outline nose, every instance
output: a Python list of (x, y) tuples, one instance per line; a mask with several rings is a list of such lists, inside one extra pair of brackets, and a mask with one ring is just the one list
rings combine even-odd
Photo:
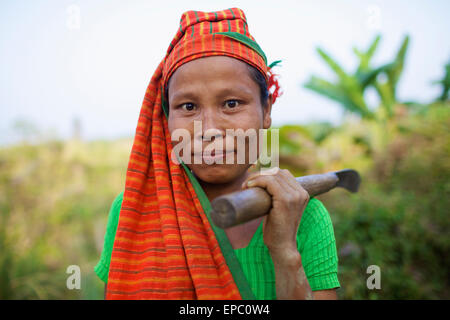
[(208, 128), (210, 129), (205, 129), (201, 137), (202, 141), (207, 142), (214, 141), (212, 140), (217, 139), (223, 137), (222, 133), (219, 129), (215, 128)]
[(223, 121), (221, 121), (217, 111), (212, 108), (205, 108), (202, 110), (201, 121), (201, 130), (197, 130), (198, 134), (195, 138), (202, 142), (210, 142), (217, 138), (223, 138), (225, 134), (225, 129), (223, 126)]

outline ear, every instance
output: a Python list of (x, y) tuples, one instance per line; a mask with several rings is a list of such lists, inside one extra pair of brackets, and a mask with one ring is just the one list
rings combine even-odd
[(267, 129), (270, 128), (272, 120), (271, 117), (272, 102), (273, 100), (272, 94), (270, 94), (268, 98), (267, 104), (264, 108), (263, 106), (263, 129)]

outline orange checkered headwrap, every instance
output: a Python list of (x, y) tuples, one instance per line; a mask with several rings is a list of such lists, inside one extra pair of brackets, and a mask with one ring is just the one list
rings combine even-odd
[(179, 28), (167, 51), (166, 55), (157, 68), (147, 88), (141, 109), (127, 170), (124, 195), (111, 258), (106, 295), (106, 299), (230, 299), (253, 298), (225, 233), (211, 224), (209, 214), (210, 204), (199, 184), (184, 164), (177, 164), (171, 161), (172, 144), (166, 116), (167, 108), (164, 98), (164, 88), (173, 72), (184, 63), (200, 58), (215, 55), (224, 55), (241, 60), (258, 69), (266, 78), (269, 87), (276, 86), (272, 93), (274, 102), (278, 94), (278, 86), (268, 66), (264, 53), (250, 34), (244, 12), (237, 8), (213, 12), (187, 11), (182, 16)]

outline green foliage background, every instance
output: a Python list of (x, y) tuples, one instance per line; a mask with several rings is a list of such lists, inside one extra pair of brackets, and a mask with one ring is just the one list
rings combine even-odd
[[(124, 183), (127, 162), (131, 146), (131, 139), (113, 141), (83, 142), (76, 140), (66, 142), (58, 141), (50, 141), (36, 145), (22, 144), (0, 149), (0, 299), (96, 299), (102, 297), (103, 286), (93, 272), (93, 268), (101, 252), (109, 207)], [(68, 290), (66, 286), (66, 270), (69, 265), (78, 265), (81, 269), (81, 290)]]
[[(450, 234), (449, 230), (450, 168), (450, 106), (448, 95), (450, 68), (447, 64), (445, 77), (437, 82), (444, 90), (436, 100), (425, 105), (399, 102), (394, 92), (404, 64), (409, 38), (405, 37), (393, 61), (378, 67), (370, 66), (370, 60), (380, 40), (378, 36), (367, 51), (354, 49), (360, 63), (355, 73), (347, 73), (321, 48), (318, 53), (337, 74), (337, 82), (327, 81), (315, 76), (304, 86), (336, 101), (351, 115), (340, 125), (335, 127), (327, 123), (312, 123), (308, 125), (287, 125), (280, 128), (280, 166), (291, 170), (296, 176), (350, 168), (358, 170), (363, 177), (360, 192), (353, 194), (337, 189), (319, 197), (329, 210), (334, 226), (339, 258), (339, 278), (342, 286), (338, 291), (340, 299), (450, 299)], [(116, 195), (122, 191), (132, 139), (84, 142), (77, 139), (67, 141), (51, 140), (32, 144), (26, 141), (0, 149), (0, 299), (103, 299), (103, 284), (92, 271), (100, 256), (109, 208)], [(66, 286), (66, 268), (71, 265), (81, 266), (81, 290), (68, 290)], [(375, 264), (381, 269), (381, 289), (368, 290), (366, 268)], [(364, 90), (374, 87), (380, 95), (380, 105), (369, 107), (364, 100)]]

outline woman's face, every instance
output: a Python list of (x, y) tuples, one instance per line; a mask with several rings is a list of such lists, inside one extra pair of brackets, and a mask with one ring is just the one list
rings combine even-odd
[[(249, 139), (245, 138), (245, 163), (237, 164), (237, 154), (238, 147), (236, 135), (227, 134), (226, 129), (241, 130), (253, 129), (258, 133), (260, 129), (270, 128), (271, 122), (270, 112), (271, 108), (270, 100), (264, 108), (261, 103), (259, 86), (252, 78), (246, 63), (236, 59), (224, 56), (213, 56), (194, 60), (184, 64), (177, 69), (170, 78), (168, 85), (168, 92), (169, 112), (168, 125), (171, 135), (175, 129), (183, 129), (190, 133), (191, 141), (191, 162), (186, 164), (200, 180), (209, 183), (228, 183), (242, 176), (252, 163), (249, 163)], [(222, 164), (206, 164), (212, 160), (200, 157), (196, 158), (201, 160), (201, 164), (194, 164), (194, 139), (203, 149), (212, 150), (214, 139), (222, 142), (223, 153)], [(194, 131), (194, 121), (201, 121), (201, 130)], [(233, 164), (228, 164), (231, 158)], [(216, 158), (220, 156), (217, 151)]]

